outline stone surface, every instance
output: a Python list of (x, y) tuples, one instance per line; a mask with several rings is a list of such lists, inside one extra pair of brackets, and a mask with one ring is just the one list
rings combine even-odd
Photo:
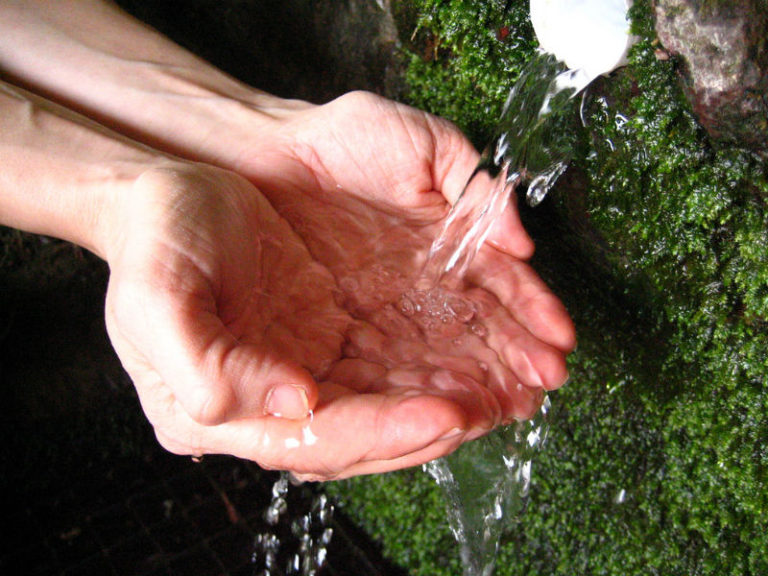
[(764, 157), (768, 157), (768, 22), (768, 0), (655, 0), (656, 28), (661, 43), (671, 55), (679, 57), (683, 63), (687, 92), (693, 108), (701, 123), (714, 140), (735, 144), (752, 150)]
[(319, 103), (330, 100), (350, 90), (362, 89), (393, 97), (401, 92), (402, 68), (399, 54), (397, 32), (389, 0), (348, 0), (338, 1), (296, 0), (188, 0), (182, 4), (168, 0), (117, 0), (122, 7), (195, 53), (248, 84), (282, 97), (297, 98)]

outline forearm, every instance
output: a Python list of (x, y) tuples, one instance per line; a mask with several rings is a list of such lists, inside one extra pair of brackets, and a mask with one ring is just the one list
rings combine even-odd
[(168, 159), (109, 131), (56, 105), (0, 81), (0, 220), (1, 224), (33, 232), (57, 237), (77, 243), (105, 258), (109, 237), (115, 230), (116, 202), (140, 175), (151, 167), (168, 163)]
[(233, 168), (236, 161), (233, 151), (226, 148), (218, 134), (225, 133), (230, 142), (253, 137), (261, 120), (265, 122), (300, 104), (286, 101), (248, 87), (223, 73), (109, 3), (98, 0), (13, 0), (0, 3), (0, 71), (12, 80), (153, 146), (193, 159), (206, 161)]

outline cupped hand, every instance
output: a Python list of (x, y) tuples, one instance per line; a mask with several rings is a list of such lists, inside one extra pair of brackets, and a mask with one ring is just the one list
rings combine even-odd
[(339, 296), (335, 281), (325, 266), (314, 260), (303, 242), (250, 183), (231, 173), (201, 165), (185, 165), (145, 173), (119, 204), (120, 223), (113, 232), (111, 246), (105, 251), (112, 271), (107, 299), (107, 323), (111, 339), (137, 389), (144, 410), (164, 447), (179, 454), (228, 453), (253, 460), (265, 467), (286, 469), (315, 478), (327, 478), (412, 465), (454, 449), (461, 441), (471, 416), (456, 402), (443, 395), (376, 392), (361, 394), (329, 378), (351, 340), (349, 334), (356, 321), (335, 301)]
[[(341, 365), (367, 366), (372, 373), (383, 368), (402, 375), (402, 366), (417, 367), (433, 374), (444, 368), (452, 370), (452, 385), (469, 391), (478, 381), (497, 403), (490, 425), (532, 415), (541, 400), (541, 390), (557, 388), (567, 380), (566, 356), (575, 346), (574, 326), (562, 304), (526, 262), (532, 256), (534, 245), (521, 223), (514, 201), (504, 211), (465, 277), (460, 296), (470, 301), (475, 312), (465, 326), (451, 326), (443, 333), (456, 337), (437, 337), (416, 317), (404, 327), (400, 295), (416, 280), (430, 245), (450, 207), (458, 199), (477, 164), (479, 155), (454, 125), (423, 112), (370, 94), (351, 93), (323, 106), (309, 106), (279, 117), (260, 145), (243, 147), (236, 170), (255, 182), (306, 243), (311, 253), (331, 271), (343, 295), (343, 305), (354, 317), (368, 321), (359, 330), (370, 345), (362, 353), (353, 346)], [(386, 376), (373, 385), (370, 379), (344, 373), (346, 384), (361, 391), (395, 386)], [(464, 440), (474, 437), (489, 423), (474, 419)], [(459, 385), (453, 381), (457, 373), (470, 375), (470, 383)], [(478, 398), (483, 394), (476, 390), (466, 395)], [(415, 381), (413, 368), (408, 378)]]
[(108, 259), (112, 270), (107, 312), (111, 337), (138, 390), (145, 411), (164, 447), (182, 454), (228, 453), (253, 460), (265, 467), (287, 469), (305, 479), (324, 479), (384, 471), (418, 464), (445, 454), (511, 418), (529, 416), (537, 408), (543, 389), (559, 387), (566, 378), (565, 355), (573, 345), (573, 329), (563, 307), (525, 262), (533, 247), (512, 209), (505, 214), (487, 246), (480, 251), (458, 296), (472, 307), (472, 315), (437, 333), (409, 314), (402, 297), (416, 277), (450, 200), (456, 199), (478, 156), (453, 126), (421, 113), (369, 95), (354, 94), (323, 107), (308, 107), (275, 123), (280, 129), (263, 135), (265, 146), (244, 159), (239, 169), (265, 193), (231, 173), (194, 164), (146, 173), (120, 208), (122, 223)]

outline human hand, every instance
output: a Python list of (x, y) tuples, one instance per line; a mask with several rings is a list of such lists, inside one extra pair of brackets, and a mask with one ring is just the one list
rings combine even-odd
[(241, 177), (210, 167), (192, 165), (152, 171), (140, 177), (115, 208), (120, 220), (104, 253), (112, 269), (107, 300), (107, 324), (112, 341), (136, 387), (144, 410), (162, 444), (171, 451), (184, 454), (227, 453), (254, 460), (264, 467), (286, 469), (315, 478), (337, 477), (408, 466), (434, 458), (455, 448), (462, 440), (472, 414), (448, 394), (379, 390), (363, 394), (332, 374), (371, 376), (340, 365), (343, 347), (355, 342), (353, 317), (335, 303), (336, 283), (326, 267), (316, 261), (287, 223), (277, 215), (262, 195)]
[[(462, 293), (478, 310), (474, 320), (484, 325), (482, 337), (465, 330), (460, 339), (425, 336), (423, 328), (405, 321), (397, 309), (399, 296), (412, 285), (449, 204), (459, 196), (479, 157), (455, 126), (421, 112), (369, 94), (354, 93), (321, 107), (308, 107), (279, 118), (274, 129), (259, 132), (265, 146), (243, 147), (237, 169), (258, 185), (306, 243), (311, 253), (333, 273), (342, 294), (337, 297), (354, 318), (365, 321), (353, 330), (359, 342), (345, 349), (346, 355), (331, 374), (334, 378), (359, 391), (417, 388), (427, 392), (446, 386), (464, 391), (464, 406), (473, 414), (464, 440), (475, 437), (501, 422), (531, 415), (539, 405), (542, 389), (558, 388), (567, 378), (565, 356), (574, 346), (574, 328), (562, 304), (524, 261), (532, 255), (533, 245), (521, 224), (514, 206), (509, 207), (470, 268)], [(486, 403), (484, 407), (467, 408), (469, 398)]]
[[(51, 95), (119, 130), (172, 153), (238, 171), (258, 185), (300, 236), (280, 223), (260, 194), (237, 177), (197, 165), (155, 171), (138, 180), (129, 194), (103, 194), (102, 177), (123, 171), (91, 171), (97, 186), (87, 205), (100, 206), (119, 196), (121, 207), (106, 219), (120, 224), (90, 226), (105, 210), (42, 210), (36, 201), (45, 186), (13, 198), (35, 209), (14, 209), (15, 224), (74, 240), (107, 257), (112, 269), (107, 316), (113, 341), (136, 384), (146, 411), (165, 446), (182, 453), (226, 452), (319, 478), (383, 471), (417, 464), (443, 454), (511, 417), (528, 415), (536, 406), (541, 388), (557, 387), (566, 377), (564, 355), (573, 345), (573, 328), (561, 304), (524, 262), (534, 248), (511, 208), (469, 270), (464, 294), (477, 304), (477, 316), (488, 333), (468, 335), (462, 345), (426, 335), (400, 313), (393, 331), (391, 299), (419, 268), (448, 201), (455, 200), (478, 157), (454, 127), (422, 113), (369, 95), (353, 94), (322, 107), (283, 101), (239, 84), (107, 5), (74, 3), (5, 6), (13, 15), (3, 33), (2, 67), (12, 78)], [(72, 188), (82, 187), (82, 165), (76, 164), (52, 180), (73, 174)], [(264, 408), (279, 397), (286, 401), (281, 418), (265, 415)], [(279, 381), (305, 390), (303, 395), (269, 393)], [(311, 296), (284, 281), (298, 270), (301, 286), (318, 284)], [(280, 275), (258, 267), (266, 255)], [(300, 417), (306, 408), (315, 410), (311, 425)], [(374, 293), (359, 281), (378, 277)], [(98, 38), (88, 32), (92, 27), (111, 32)], [(112, 237), (111, 248), (102, 247), (101, 236)], [(124, 149), (109, 143), (112, 157)]]

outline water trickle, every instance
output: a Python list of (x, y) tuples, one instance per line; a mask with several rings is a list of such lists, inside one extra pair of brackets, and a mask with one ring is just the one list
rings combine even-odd
[[(488, 332), (479, 310), (465, 300), (457, 302), (453, 291), (461, 285), (471, 263), (518, 186), (527, 187), (526, 200), (531, 207), (539, 204), (565, 169), (573, 153), (573, 132), (565, 128), (579, 105), (572, 98), (592, 80), (584, 73), (568, 70), (551, 55), (541, 52), (531, 62), (509, 94), (498, 128), (498, 134), (484, 154), (433, 243), (421, 276), (414, 287), (401, 298), (401, 310), (415, 318), (428, 330), (434, 330), (433, 316), (443, 314), (454, 324), (465, 325), (470, 334), (484, 339)], [(524, 510), (530, 482), (532, 459), (542, 446), (547, 432), (549, 402), (546, 398), (539, 412), (531, 421), (521, 421), (466, 444), (450, 456), (432, 462), (425, 467), (444, 490), (452, 529), (459, 543), (465, 576), (492, 576), (500, 534)]]
[(254, 538), (254, 550), (252, 558), (255, 576), (318, 576), (326, 561), (327, 551), (333, 536), (332, 521), (335, 507), (325, 494), (300, 495), (296, 494), (290, 499), (289, 490), (295, 492), (299, 487), (292, 488), (289, 473), (282, 473), (272, 487), (272, 499), (264, 514), (265, 528)]
[(533, 59), (510, 92), (498, 125), (497, 135), (485, 152), (431, 246), (427, 260), (413, 288), (403, 294), (399, 301), (399, 311), (416, 322), (428, 334), (442, 336), (457, 336), (468, 330), (479, 337), (484, 337), (488, 331), (479, 319), (475, 305), (457, 294), (472, 261), (490, 233), (494, 224), (507, 207), (513, 192), (520, 186), (527, 187), (526, 198), (531, 207), (539, 204), (566, 168), (572, 154), (574, 137), (571, 130), (563, 129), (576, 109), (572, 97), (585, 87), (591, 79), (581, 72), (568, 70), (550, 54), (539, 53)]
[(499, 430), (482, 439), (468, 443), (451, 455), (429, 463), (424, 467), (446, 494), (449, 522), (460, 547), (465, 576), (489, 576), (493, 575), (500, 534), (520, 518), (526, 507), (531, 477), (532, 460), (543, 446), (549, 425), (548, 420), (549, 402), (546, 398), (538, 414), (530, 421), (520, 421)]

